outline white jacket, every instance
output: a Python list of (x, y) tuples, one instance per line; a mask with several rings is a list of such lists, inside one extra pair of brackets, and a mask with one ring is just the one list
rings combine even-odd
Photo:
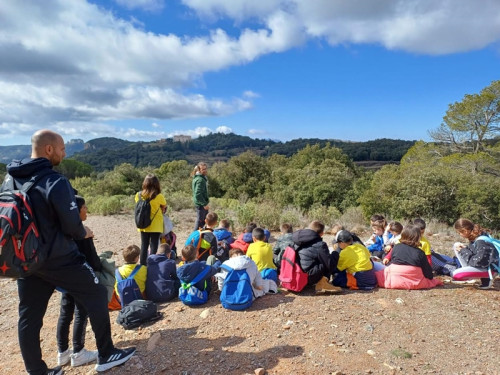
[[(244, 269), (246, 270), (251, 281), (255, 298), (260, 297), (269, 292), (273, 293), (277, 293), (277, 284), (272, 280), (264, 280), (258, 270), (254, 261), (245, 255), (246, 256), (239, 256), (233, 257), (223, 263), (225, 265), (237, 270)], [(221, 271), (215, 275), (217, 277), (219, 290), (222, 290), (223, 284), (228, 272), (221, 268)]]

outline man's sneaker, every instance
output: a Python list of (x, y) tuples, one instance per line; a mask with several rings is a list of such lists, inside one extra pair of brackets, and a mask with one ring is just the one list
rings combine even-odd
[(63, 373), (62, 367), (57, 367), (52, 369), (48, 369), (47, 371), (47, 375), (62, 375)]
[(57, 358), (57, 362), (58, 366), (62, 366), (67, 364), (70, 360), (72, 352), (72, 350), (71, 349), (67, 349), (67, 350), (61, 353), (62, 352), (58, 352)]
[(114, 367), (122, 364), (129, 360), (133, 355), (137, 349), (134, 347), (123, 349), (119, 349), (115, 348), (110, 355), (104, 357), (98, 356), (97, 363), (94, 369), (99, 372), (105, 371)]
[(77, 353), (75, 353), (71, 354), (71, 366), (76, 367), (76, 366), (80, 366), (96, 360), (98, 356), (98, 352), (96, 351), (89, 351), (84, 348), (82, 350)]

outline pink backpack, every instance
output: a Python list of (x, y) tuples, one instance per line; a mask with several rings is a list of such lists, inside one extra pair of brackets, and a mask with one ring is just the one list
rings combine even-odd
[(281, 266), (279, 278), (281, 282), (281, 286), (286, 289), (291, 291), (298, 292), (302, 291), (308, 282), (308, 274), (303, 271), (300, 266), (297, 262), (297, 253), (292, 247), (288, 246), (285, 250), (281, 262)]

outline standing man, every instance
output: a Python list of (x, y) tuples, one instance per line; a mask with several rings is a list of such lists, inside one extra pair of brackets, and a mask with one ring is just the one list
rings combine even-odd
[(56, 287), (63, 289), (86, 309), (95, 337), (99, 355), (95, 369), (99, 371), (104, 371), (124, 363), (136, 352), (134, 347), (121, 350), (114, 347), (111, 336), (111, 328), (107, 304), (107, 295), (106, 288), (100, 284), (93, 270), (85, 261), (85, 257), (80, 253), (74, 240), (81, 240), (90, 235), (82, 224), (75, 198), (74, 191), (69, 182), (64, 176), (52, 170), (53, 166), (59, 165), (65, 156), (65, 147), (63, 139), (59, 134), (49, 130), (39, 130), (33, 134), (31, 158), (11, 162), (7, 167), (8, 174), (1, 190), (7, 190), (6, 182), (12, 177), (18, 187), (38, 174), (44, 174), (28, 192), (30, 198), (41, 238), (41, 252), (46, 258), (40, 268), (28, 276), (18, 279), (19, 311), (18, 332), (20, 348), (26, 369), (29, 374), (44, 375), (58, 375), (63, 373), (61, 367), (49, 369), (43, 360), (40, 345), (40, 332), (49, 300)]
[(196, 219), (194, 229), (195, 231), (201, 228), (205, 225), (205, 219), (209, 209), (208, 187), (207, 172), (207, 164), (203, 162), (199, 162), (195, 167), (191, 175), (193, 177), (192, 182), (193, 197), (193, 201), (195, 205), (196, 213)]

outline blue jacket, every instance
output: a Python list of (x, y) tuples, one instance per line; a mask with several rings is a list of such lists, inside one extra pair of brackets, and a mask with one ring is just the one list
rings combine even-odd
[(206, 265), (205, 261), (194, 260), (186, 263), (177, 269), (177, 275), (180, 280), (185, 283), (191, 282), (206, 266), (211, 268), (204, 279), (196, 284), (194, 285), (200, 290), (205, 290), (205, 281), (208, 280), (207, 285), (207, 291), (211, 290), (210, 289), (210, 278), (216, 274), (220, 268), (221, 262), (217, 260), (212, 266)]
[(384, 241), (382, 236), (376, 236), (375, 242), (367, 247), (367, 248), (370, 252), (377, 251), (383, 251), (384, 249)]
[(157, 254), (152, 254), (147, 259), (147, 267), (146, 294), (147, 298), (155, 302), (164, 302), (172, 299), (177, 296), (180, 283), (176, 273), (176, 264), (175, 260), (167, 258), (164, 254), (159, 255)]
[(215, 228), (213, 232), (217, 239), (217, 241), (221, 241), (224, 240), (229, 244), (231, 244), (233, 241), (234, 243), (234, 238), (232, 236), (232, 232), (231, 232), (224, 228)]
[[(83, 263), (85, 259), (84, 255), (80, 253), (74, 240), (85, 239), (86, 231), (81, 221), (74, 194), (74, 190), (66, 177), (59, 173), (53, 171), (40, 179), (31, 189), (28, 193), (30, 198), (43, 246), (40, 250), (48, 256), (39, 272), (43, 272), (55, 267), (72, 262), (76, 259)], [(27, 158), (20, 161), (16, 159), (7, 166), (8, 177), (12, 176), (21, 183), (28, 181), (34, 175), (48, 169), (52, 170), (52, 166), (49, 160), (45, 158)]]

